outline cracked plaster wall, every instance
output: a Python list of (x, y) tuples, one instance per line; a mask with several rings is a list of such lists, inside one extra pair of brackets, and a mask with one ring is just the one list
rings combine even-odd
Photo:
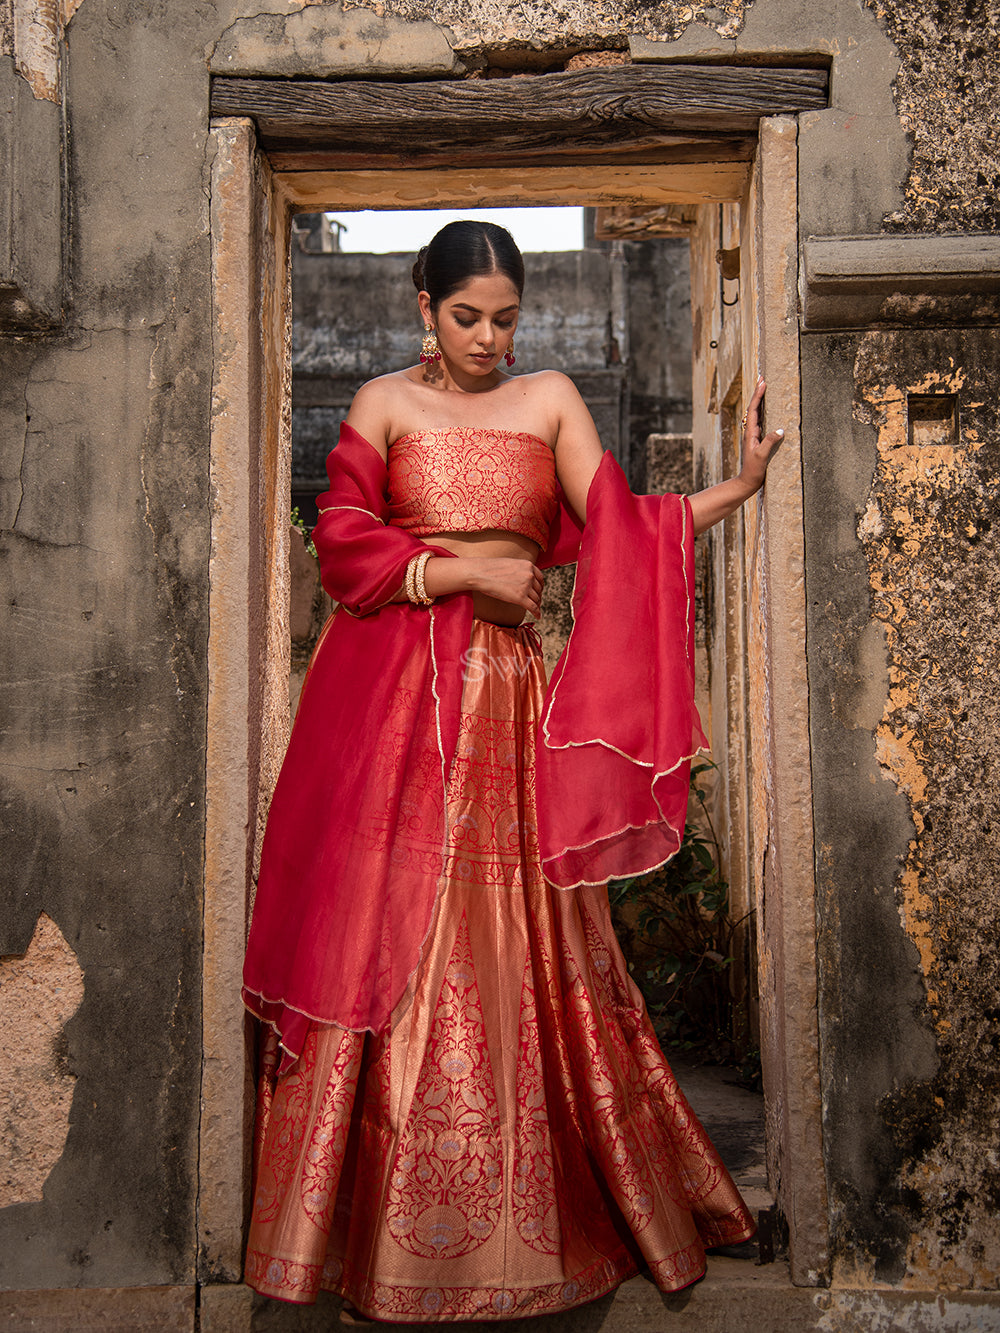
[[(529, 66), (557, 67), (569, 51), (596, 47), (626, 48), (630, 36), (663, 41), (680, 36), (690, 23), (700, 21), (724, 39), (739, 32), (747, 6), (746, 0), (723, 0), (715, 5), (677, 3), (671, 0), (602, 0), (592, 3), (576, 0), (556, 4), (549, 0), (522, 0), (515, 6), (502, 5), (493, 0), (373, 0), (366, 4), (306, 3), (263, 0), (224, 34), (214, 61), (221, 72), (224, 60), (244, 67), (255, 46), (279, 44), (283, 49), (282, 60), (289, 59), (289, 46), (328, 59), (335, 49), (318, 35), (329, 25), (324, 11), (334, 11), (334, 30), (359, 31), (358, 12), (391, 22), (379, 35), (381, 41), (392, 41), (392, 18), (414, 24), (418, 38), (422, 29), (445, 34), (448, 45), (469, 69), (477, 68), (496, 52), (524, 52)], [(369, 25), (368, 32), (374, 36), (379, 30)]]
[[(803, 336), (803, 440), (809, 621), (808, 644), (815, 808), (825, 1135), (835, 1281), (996, 1288), (1000, 1267), (996, 1228), (998, 1092), (993, 1074), (1000, 980), (978, 944), (996, 924), (1000, 871), (991, 845), (996, 806), (994, 698), (983, 661), (990, 661), (996, 558), (993, 524), (998, 423), (995, 392), (998, 337), (987, 305), (975, 316), (982, 329), (934, 328), (935, 301), (925, 300), (921, 331)], [(996, 7), (929, 7), (900, 2), (867, 7), (893, 45), (878, 58), (885, 77), (868, 95), (855, 75), (850, 96), (834, 61), (833, 110), (805, 118), (800, 145), (800, 233), (935, 232), (997, 230), (996, 164), (987, 112), (997, 93)], [(959, 394), (962, 435), (946, 449), (908, 443), (906, 393), (950, 390)], [(832, 181), (828, 169), (868, 113), (867, 143)], [(889, 94), (897, 124), (871, 111)]]
[[(1000, 932), (1000, 860), (996, 848), (999, 708), (995, 688), (995, 609), (999, 591), (995, 498), (1000, 480), (1000, 435), (995, 392), (1000, 366), (996, 331), (869, 335), (862, 339), (855, 358), (855, 415), (876, 430), (878, 458), (859, 533), (867, 561), (874, 622), (884, 627), (890, 689), (876, 731), (876, 758), (883, 777), (896, 785), (909, 804), (914, 827), (894, 889), (900, 922), (919, 955), (925, 998), (919, 1012), (935, 1034), (938, 1065), (932, 1077), (897, 1089), (880, 1107), (899, 1156), (898, 1205), (912, 1223), (906, 1258), (910, 1273), (936, 1272), (955, 1286), (994, 1286), (1000, 1274), (1000, 1239), (995, 1224), (1000, 1197), (1000, 1075), (997, 1067), (1000, 972), (994, 943)], [(909, 438), (906, 407), (910, 395), (955, 395), (960, 419), (955, 438)]]
[(63, 65), (71, 135), (70, 311), (57, 333), (0, 338), (0, 566), (3, 572), (4, 682), (0, 954), (23, 954), (41, 911), (55, 923), (84, 973), (84, 999), (65, 1032), (65, 1060), (77, 1078), (67, 1143), (38, 1196), (16, 1181), (22, 1201), (0, 1211), (0, 1287), (155, 1286), (192, 1280), (199, 1064), (198, 1044), (208, 528), (207, 447), (212, 349), (205, 149), (207, 82), (203, 50), (218, 20), (184, 13), (190, 28), (180, 40), (177, 10), (84, 3), (68, 25)]
[[(60, 10), (69, 142), (68, 315), (56, 333), (0, 338), (0, 559), (5, 579), (3, 634), (14, 670), (5, 685), (3, 953), (24, 953), (42, 911), (53, 921), (83, 970), (84, 1000), (65, 1031), (65, 1056), (77, 1079), (68, 1139), (41, 1193), (0, 1212), (0, 1283), (17, 1288), (190, 1283), (194, 1270), (202, 831), (212, 332), (207, 224), (208, 66), (241, 51), (250, 73), (437, 76), (558, 67), (591, 46), (640, 60), (733, 58), (808, 50), (833, 56), (832, 108), (800, 126), (800, 206), (803, 232), (994, 228), (998, 185), (988, 112), (996, 102), (996, 3), (966, 11), (904, 0), (796, 5), (780, 0), (700, 6), (608, 0), (599, 3), (385, 0), (343, 8), (267, 0), (252, 4), (91, 0)], [(816, 812), (820, 865), (827, 1147), (838, 1271), (894, 1281), (995, 1285), (996, 1259), (982, 1239), (992, 1183), (988, 1115), (995, 989), (988, 959), (974, 952), (997, 897), (987, 829), (993, 710), (988, 672), (974, 673), (992, 572), (985, 533), (967, 562), (968, 525), (988, 512), (996, 451), (984, 381), (994, 335), (924, 334), (807, 337), (803, 386)], [(934, 478), (894, 464), (898, 422), (892, 389), (926, 383), (942, 366), (984, 405), (973, 412), (981, 448), (967, 443)], [(956, 651), (934, 617), (945, 604), (952, 625), (967, 625), (974, 650)], [(15, 4), (0, 5), (3, 54), (13, 55)], [(912, 560), (895, 565), (893, 537), (915, 544)], [(924, 604), (913, 594), (913, 567), (922, 570)], [(908, 609), (900, 619), (892, 608), (896, 583)]]
[[(1000, 432), (995, 391), (1000, 362), (997, 331), (940, 329), (825, 336), (806, 340), (804, 367), (806, 470), (810, 667), (818, 868), (825, 1125), (836, 1278), (847, 1283), (878, 1281), (993, 1289), (1000, 1278), (1000, 1251), (995, 1222), (1000, 1190), (996, 1149), (1000, 1112), (996, 1057), (1000, 987), (994, 947), (1000, 913), (1000, 859), (996, 854), (998, 723), (995, 684), (996, 492), (1000, 474)], [(909, 435), (908, 396), (956, 394), (959, 416), (957, 436)]]

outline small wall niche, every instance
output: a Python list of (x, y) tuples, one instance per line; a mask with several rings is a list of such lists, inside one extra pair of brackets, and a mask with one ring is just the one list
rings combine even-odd
[(954, 393), (936, 394), (907, 394), (907, 417), (908, 441), (910, 445), (924, 446), (957, 445), (959, 425), (958, 398)]

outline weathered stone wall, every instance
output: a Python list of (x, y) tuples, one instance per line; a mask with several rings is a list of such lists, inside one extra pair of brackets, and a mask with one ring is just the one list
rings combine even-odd
[[(996, 701), (990, 663), (995, 662), (996, 500), (1000, 447), (995, 390), (1000, 352), (996, 330), (939, 330), (830, 335), (808, 360), (809, 396), (818, 406), (806, 416), (805, 434), (813, 443), (805, 484), (811, 508), (828, 516), (813, 526), (809, 577), (814, 749), (823, 778), (817, 789), (828, 1153), (842, 1276), (922, 1283), (936, 1273), (953, 1285), (995, 1286), (1000, 1263), (995, 1222), (999, 1182), (993, 1157), (1000, 1101), (994, 1052), (1000, 979), (992, 946), (1000, 907), (1000, 864), (996, 852)], [(851, 413), (853, 449), (838, 449), (833, 426)], [(939, 420), (918, 416), (913, 394), (941, 405)], [(942, 418), (957, 406), (954, 424)]]
[[(69, 22), (63, 72), (70, 139), (65, 313), (52, 333), (0, 337), (0, 557), (3, 571), (4, 719), (0, 1005), (19, 1030), (0, 1075), (21, 1142), (35, 1115), (63, 1115), (60, 1089), (73, 1088), (64, 1150), (33, 1165), (14, 1160), (13, 1204), (0, 1211), (0, 1287), (55, 1287), (190, 1284), (193, 1280), (200, 1056), (199, 1023), (208, 523), (207, 435), (213, 365), (205, 148), (207, 143), (205, 45), (218, 21), (167, 7), (126, 14), (114, 5), (83, 3)], [(15, 1009), (21, 954), (33, 958), (46, 920), (64, 943), (49, 949), (35, 980), (83, 977), (80, 1006), (45, 1010)], [(59, 167), (58, 144), (24, 139), (16, 153), (37, 174)], [(29, 6), (17, 4), (14, 15), (23, 27)]]
[[(213, 340), (209, 235), (208, 65), (282, 75), (464, 77), (562, 68), (593, 47), (633, 60), (739, 60), (806, 52), (832, 61), (831, 108), (799, 118), (800, 236), (997, 229), (997, 8), (892, 2), (737, 0), (709, 8), (665, 0), (501, 6), (494, 0), (372, 0), (351, 10), (266, 0), (139, 6), (92, 0), (58, 6), (6, 0), (0, 3), (0, 75), (12, 109), (1, 118), (0, 503), (4, 668), (2, 995), (22, 996), (27, 972), (60, 1001), (20, 1008), (0, 1084), (17, 1135), (0, 1216), (0, 1284), (14, 1288), (189, 1287), (195, 1282), (210, 493), (209, 450)], [(998, 476), (996, 319), (985, 306), (971, 328), (932, 309), (923, 326), (806, 332), (801, 340), (810, 707), (819, 893), (820, 1033), (834, 1279), (996, 1288), (996, 1023), (1000, 991), (993, 953), (1000, 886), (995, 855), (995, 499)], [(957, 395), (957, 430), (942, 439), (907, 407), (907, 395)]]
[[(988, 300), (964, 307), (981, 328), (953, 328), (962, 311), (933, 295), (901, 300), (885, 314), (920, 328), (802, 336), (803, 432), (810, 668), (825, 1126), (834, 1280), (996, 1288), (1000, 1266), (996, 1229), (997, 1179), (990, 1152), (1000, 1126), (992, 1053), (1000, 980), (977, 943), (996, 930), (1000, 876), (991, 838), (996, 809), (994, 699), (984, 675), (992, 635), (998, 426), (995, 388), (1000, 337)], [(871, 6), (893, 49), (868, 44), (871, 63), (893, 78), (857, 99), (846, 76), (839, 84), (850, 104), (820, 115), (800, 139), (800, 234), (997, 230), (996, 164), (986, 113), (998, 91), (995, 6), (965, 11), (900, 3)], [(850, 180), (851, 214), (845, 218), (823, 163), (874, 108), (879, 118), (871, 150), (894, 171), (862, 171), (873, 159), (860, 151)], [(956, 428), (936, 436), (907, 395), (956, 394)], [(899, 120), (894, 128), (883, 107), (886, 93)]]
[(958, 7), (939, 2), (928, 5), (918, 0), (868, 0), (899, 53), (901, 66), (892, 91), (902, 126), (911, 138), (912, 150), (902, 206), (884, 219), (887, 230), (948, 232), (995, 231), (1000, 221), (1000, 168), (997, 161), (994, 111), (1000, 91), (1000, 8), (994, 3)]

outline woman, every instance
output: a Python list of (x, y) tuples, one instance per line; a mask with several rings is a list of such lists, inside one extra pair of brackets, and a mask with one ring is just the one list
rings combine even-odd
[[(245, 1001), (269, 1026), (262, 1062), (247, 1282), (272, 1297), (310, 1302), (320, 1287), (340, 1292), (367, 1317), (404, 1322), (507, 1318), (567, 1308), (593, 1299), (645, 1266), (664, 1291), (686, 1286), (704, 1273), (704, 1247), (744, 1241), (755, 1229), (738, 1193), (671, 1076), (611, 930), (605, 880), (662, 865), (683, 833), (689, 758), (703, 741), (692, 699), (692, 536), (723, 518), (759, 488), (780, 432), (759, 438), (760, 382), (749, 407), (741, 476), (687, 499), (632, 496), (569, 378), (552, 371), (509, 376), (523, 284), (523, 261), (507, 231), (487, 223), (447, 225), (421, 254), (414, 272), (426, 334), (420, 364), (369, 382), (358, 392), (328, 465), (331, 484), (314, 534), (326, 588), (340, 604), (315, 653), (269, 818), (245, 971)], [(547, 693), (536, 632), (545, 566), (578, 559), (574, 631)]]

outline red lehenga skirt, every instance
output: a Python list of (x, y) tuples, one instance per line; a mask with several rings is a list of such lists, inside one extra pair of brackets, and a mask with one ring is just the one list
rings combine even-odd
[(534, 735), (545, 681), (536, 634), (475, 621), (463, 698), (463, 721), (449, 788), (449, 857), (442, 892), (414, 986), (389, 1029), (372, 1036), (316, 1024), (296, 1065), (279, 1079), (277, 1038), (267, 1031), (263, 1043), (255, 1142), (255, 1190), (245, 1280), (263, 1294), (296, 1302), (312, 1302), (320, 1288), (338, 1292), (369, 1317), (398, 1322), (507, 1319), (565, 1309), (598, 1297), (644, 1267), (666, 1292), (691, 1284), (705, 1272), (704, 1247), (739, 1242), (752, 1236), (755, 1226), (724, 1166), (672, 1077), (614, 936), (605, 888), (554, 889), (540, 873), (534, 824)]

